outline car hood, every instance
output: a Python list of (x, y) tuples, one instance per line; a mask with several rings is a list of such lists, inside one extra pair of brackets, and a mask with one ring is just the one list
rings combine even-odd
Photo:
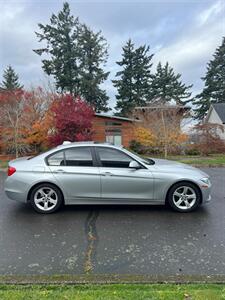
[(160, 169), (160, 171), (170, 172), (174, 172), (176, 171), (180, 173), (180, 172), (187, 173), (196, 173), (200, 174), (205, 177), (209, 177), (209, 175), (199, 169), (183, 163), (178, 162), (165, 159), (158, 159), (152, 158), (152, 159), (155, 163), (154, 165), (156, 169)]

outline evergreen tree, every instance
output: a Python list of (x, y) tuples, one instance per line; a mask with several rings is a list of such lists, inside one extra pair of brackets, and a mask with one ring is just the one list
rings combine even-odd
[(96, 111), (108, 111), (107, 103), (108, 101), (108, 96), (106, 95), (106, 91), (100, 88), (100, 84), (104, 82), (107, 78), (110, 72), (104, 72), (102, 67), (106, 62), (108, 56), (107, 49), (107, 45), (106, 41), (100, 32), (95, 33), (85, 25), (83, 25), (80, 34), (79, 38), (80, 60), (80, 75), (81, 79), (80, 86), (80, 94), (85, 100), (96, 108)]
[(11, 90), (22, 89), (23, 87), (19, 82), (19, 78), (18, 74), (16, 74), (13, 68), (9, 65), (4, 71), (3, 76), (4, 79), (3, 80), (1, 86), (2, 89)]
[(204, 82), (204, 87), (201, 93), (196, 96), (194, 103), (197, 107), (195, 110), (195, 115), (196, 119), (203, 120), (207, 113), (211, 104), (216, 103), (225, 102), (225, 37), (224, 37), (221, 45), (216, 50), (213, 56), (213, 59), (209, 61), (207, 65), (207, 69), (206, 74), (202, 79)]
[(99, 85), (107, 78), (108, 74), (103, 71), (101, 65), (105, 63), (107, 58), (107, 49), (105, 40), (100, 33), (95, 34), (85, 25), (80, 24), (79, 19), (75, 17), (71, 14), (69, 5), (66, 1), (63, 6), (63, 9), (57, 15), (53, 14), (50, 19), (50, 25), (37, 24), (42, 32), (36, 34), (39, 39), (39, 42), (45, 41), (47, 44), (46, 48), (34, 50), (34, 52), (40, 55), (45, 54), (49, 55), (51, 58), (42, 60), (44, 70), (48, 75), (52, 75), (55, 79), (57, 88), (62, 92), (68, 92), (72, 95), (84, 97), (89, 103), (95, 106), (96, 111), (107, 110), (107, 104), (108, 98), (105, 91), (100, 89)]
[(152, 65), (151, 62), (153, 55), (149, 55), (149, 46), (141, 46), (135, 49), (134, 45), (130, 39), (122, 49), (123, 51), (122, 56), (122, 60), (116, 63), (123, 69), (116, 73), (116, 77), (120, 78), (112, 81), (114, 85), (117, 89), (117, 96), (116, 94), (117, 101), (116, 108), (119, 112), (120, 115), (127, 116), (131, 113), (132, 109), (136, 106), (143, 105), (148, 101), (149, 95), (151, 75), (150, 70)]
[(153, 77), (151, 85), (151, 100), (153, 101), (159, 99), (163, 102), (165, 103), (169, 102), (173, 100), (178, 104), (184, 104), (190, 101), (191, 100), (184, 100), (190, 98), (191, 94), (192, 93), (188, 90), (192, 87), (192, 85), (186, 86), (181, 80), (181, 74), (175, 74), (173, 68), (169, 67), (168, 61), (163, 67), (160, 61), (157, 66), (157, 68), (156, 72)]
[(71, 14), (69, 5), (68, 3), (64, 3), (62, 11), (59, 12), (58, 15), (52, 14), (50, 20), (50, 24), (47, 25), (39, 24), (38, 25), (41, 31), (41, 33), (36, 32), (37, 37), (39, 38), (39, 42), (46, 41), (47, 45), (45, 48), (35, 50), (33, 51), (39, 55), (46, 54), (51, 58), (42, 60), (43, 65), (43, 69), (48, 75), (52, 75), (55, 79), (56, 83), (56, 87), (61, 90), (61, 92), (67, 91), (73, 94), (79, 94), (80, 88), (80, 81), (78, 71), (78, 49), (77, 40), (80, 26), (78, 18), (74, 18)]

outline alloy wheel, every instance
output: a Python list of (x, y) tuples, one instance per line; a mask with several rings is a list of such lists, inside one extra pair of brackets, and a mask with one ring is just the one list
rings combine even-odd
[(195, 204), (197, 196), (196, 193), (193, 188), (192, 188), (188, 186), (180, 186), (174, 191), (173, 196), (173, 202), (176, 207), (182, 210), (187, 210), (193, 207)]
[(34, 195), (34, 202), (37, 207), (38, 208), (43, 211), (48, 211), (53, 209), (57, 204), (58, 200), (58, 196), (55, 190), (49, 187), (42, 187), (36, 191)]

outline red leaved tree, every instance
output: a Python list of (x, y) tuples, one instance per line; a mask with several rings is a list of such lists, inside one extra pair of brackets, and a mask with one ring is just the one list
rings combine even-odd
[(60, 144), (64, 141), (80, 141), (91, 140), (92, 136), (92, 123), (94, 115), (94, 111), (92, 107), (84, 101), (77, 97), (74, 99), (71, 95), (65, 94), (67, 95), (62, 95), (55, 100), (50, 110), (53, 114), (54, 118), (53, 132), (49, 136), (49, 141), (51, 145), (55, 146)]
[(198, 137), (198, 141), (195, 148), (197, 148), (202, 155), (206, 155), (220, 153), (224, 153), (225, 151), (225, 144), (224, 140), (221, 139), (220, 134), (224, 132), (224, 128), (223, 125), (218, 124), (214, 123), (205, 123), (203, 124), (199, 124), (194, 127), (194, 132), (196, 133)]

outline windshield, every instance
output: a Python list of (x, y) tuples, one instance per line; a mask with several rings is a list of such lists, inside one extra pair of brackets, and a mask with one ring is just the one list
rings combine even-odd
[(155, 164), (154, 160), (150, 158), (144, 157), (138, 154), (131, 150), (126, 150), (132, 153), (132, 155), (136, 156), (137, 160), (139, 160), (143, 163), (147, 165), (153, 165)]

